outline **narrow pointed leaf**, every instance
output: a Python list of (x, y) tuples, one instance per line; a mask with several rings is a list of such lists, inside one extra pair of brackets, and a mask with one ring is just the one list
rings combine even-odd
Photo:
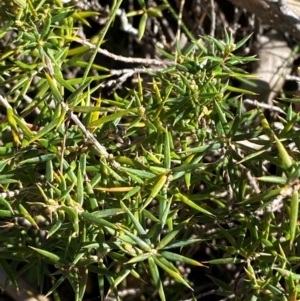
[(159, 273), (155, 260), (154, 261), (153, 257), (149, 257), (148, 260), (150, 272), (155, 285), (158, 291), (161, 301), (166, 301), (166, 300), (164, 292), (163, 286)]
[(169, 260), (173, 261), (177, 261), (182, 263), (186, 263), (191, 265), (200, 266), (204, 266), (204, 265), (197, 261), (186, 257), (178, 254), (166, 251), (162, 251), (161, 250), (160, 255)]
[(297, 232), (298, 225), (298, 221), (299, 203), (299, 193), (298, 191), (294, 191), (291, 198), (290, 212), (290, 216), (289, 220), (290, 224), (290, 249), (294, 248), (293, 247), (295, 237)]
[(150, 253), (146, 253), (141, 255), (136, 256), (129, 260), (126, 264), (131, 264), (147, 260), (151, 255), (152, 257), (152, 254)]
[(142, 226), (132, 213), (121, 200), (120, 204), (121, 206), (126, 212), (133, 223), (135, 227), (135, 228), (140, 236), (143, 237), (143, 238), (147, 244), (149, 244), (151, 243), (148, 237), (146, 232)]
[(98, 126), (108, 122), (113, 121), (118, 118), (122, 117), (128, 114), (136, 111), (136, 109), (134, 108), (132, 109), (130, 109), (122, 110), (116, 113), (111, 114), (107, 116), (100, 118), (99, 119), (94, 121), (89, 124), (89, 128), (98, 127)]
[(138, 37), (140, 41), (144, 35), (145, 30), (147, 22), (148, 17), (147, 13), (144, 13), (141, 17), (139, 24), (138, 32), (138, 34), (139, 32)]
[(170, 232), (160, 241), (156, 247), (156, 251), (157, 250), (163, 249), (166, 246), (172, 241), (174, 240), (174, 239), (181, 230), (183, 226), (184, 225), (178, 225), (174, 230)]
[(167, 180), (167, 176), (164, 174), (163, 174), (156, 183), (151, 190), (150, 194), (145, 202), (145, 204), (143, 206), (140, 210), (141, 211), (145, 209), (157, 195), (161, 190), (165, 184)]
[(191, 286), (185, 281), (179, 273), (177, 273), (173, 270), (168, 267), (163, 263), (160, 260), (160, 259), (154, 256), (153, 258), (155, 263), (159, 266), (164, 270), (172, 277), (178, 282), (184, 285), (190, 289), (193, 290)]
[(48, 251), (41, 249), (30, 246), (28, 247), (32, 249), (35, 251), (45, 257), (52, 263), (59, 263), (66, 264), (68, 263), (64, 258), (60, 257), (57, 255)]
[(213, 216), (214, 216), (213, 214), (201, 207), (196, 204), (187, 197), (180, 193), (176, 193), (178, 194), (175, 194), (175, 197), (182, 202), (194, 209), (206, 215)]

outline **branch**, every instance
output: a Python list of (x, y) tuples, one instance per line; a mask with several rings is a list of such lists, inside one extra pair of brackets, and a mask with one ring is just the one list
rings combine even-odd
[[(300, 40), (300, 19), (296, 16), (299, 2), (292, 0), (288, 0), (287, 2), (282, 0), (278, 1), (256, 0), (228, 0), (235, 5), (240, 7), (256, 15), (262, 22), (271, 26), (272, 27), (285, 33), (288, 33), (299, 40)], [(290, 13), (291, 11), (296, 14), (292, 15)], [(282, 9), (284, 5), (286, 9)]]

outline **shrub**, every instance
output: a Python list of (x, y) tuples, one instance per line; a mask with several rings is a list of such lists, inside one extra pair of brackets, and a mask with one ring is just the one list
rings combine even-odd
[[(117, 1), (88, 61), (85, 56), (90, 50), (89, 46), (71, 49), (71, 42), (78, 41), (75, 25), (78, 20), (85, 23), (87, 17), (96, 13), (77, 12), (71, 7), (63, 7), (59, 1), (52, 3), (33, 1), (28, 5), (18, 1), (22, 9), (10, 13), (8, 19), (2, 19), (2, 37), (6, 36), (14, 47), (4, 48), (0, 64), (2, 69), (0, 102), (5, 116), (1, 126), (0, 168), (1, 176), (0, 216), (3, 226), (0, 262), (10, 281), (17, 286), (16, 276), (31, 272), (42, 290), (49, 276), (53, 283), (48, 293), (54, 293), (65, 280), (69, 281), (75, 293), (75, 300), (83, 300), (90, 273), (97, 275), (99, 294), (103, 297), (109, 293), (119, 300), (119, 287), (128, 284), (132, 276), (141, 290), (140, 294), (151, 296), (156, 289), (161, 300), (179, 300), (194, 288), (193, 280), (188, 276), (188, 265), (194, 265), (200, 270), (212, 265), (244, 265), (245, 273), (230, 286), (215, 275), (209, 277), (219, 288), (218, 293), (227, 297), (234, 293), (239, 299), (288, 300), (285, 296), (298, 296), (298, 276), (295, 272), (298, 255), (298, 152), (292, 151), (290, 141), (299, 146), (297, 125), (298, 115), (293, 112), (289, 99), (281, 107), (283, 128), (279, 130), (269, 122), (260, 108), (244, 112), (242, 94), (252, 93), (235, 87), (232, 83), (252, 78), (241, 68), (244, 64), (253, 61), (254, 57), (239, 56), (237, 51), (247, 41), (248, 37), (235, 44), (232, 36), (225, 31), (223, 42), (211, 37), (203, 37), (182, 52), (178, 47), (175, 55), (160, 50), (167, 60), (165, 68), (155, 72), (149, 69), (146, 84), (139, 75), (136, 88), (114, 94), (111, 98), (102, 98), (97, 92), (111, 71), (93, 62), (121, 2)], [(198, 261), (193, 258), (192, 246), (203, 247), (212, 246), (221, 252), (219, 258)], [(81, 68), (76, 78), (67, 78), (66, 73), (73, 68)], [(174, 286), (174, 280), (182, 286)]]

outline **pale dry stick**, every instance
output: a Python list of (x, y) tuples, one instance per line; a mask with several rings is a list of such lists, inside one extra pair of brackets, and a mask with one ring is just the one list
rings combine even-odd
[(270, 163), (268, 160), (263, 160), (261, 166), (262, 168), (262, 172), (266, 174), (269, 174), (268, 165), (269, 167)]
[(68, 105), (62, 102), (60, 103), (62, 106), (67, 112), (68, 117), (77, 125), (84, 134), (89, 141), (98, 149), (100, 153), (103, 157), (108, 158), (109, 154), (104, 146), (102, 146), (92, 134), (89, 130), (86, 129), (86, 128), (78, 118), (75, 114), (74, 115), (68, 106)]
[[(61, 103), (64, 108), (66, 109), (68, 117), (79, 127), (86, 137), (96, 148), (105, 159), (107, 159), (109, 158), (109, 154), (104, 146), (99, 143), (98, 141), (89, 130), (86, 129), (86, 128), (78, 118), (77, 116), (73, 114), (73, 113), (66, 104), (62, 103)], [(118, 169), (120, 166), (120, 164), (114, 160), (111, 160), (111, 164), (114, 168)]]
[[(180, 40), (181, 27), (182, 21), (183, 12), (185, 1), (186, 0), (181, 0), (180, 5), (178, 17), (177, 30), (175, 43)], [(176, 55), (177, 57), (177, 53), (176, 51)]]
[(119, 18), (121, 22), (121, 30), (125, 31), (126, 32), (135, 36), (138, 36), (138, 29), (135, 28), (129, 23), (125, 10), (121, 9), (118, 9), (116, 15), (120, 17)]
[(211, 29), (210, 34), (213, 38), (215, 36), (216, 24), (216, 18), (215, 9), (214, 0), (210, 0), (211, 10)]
[(254, 142), (258, 141), (258, 142), (262, 140), (269, 141), (269, 137), (266, 135), (261, 135), (257, 137), (250, 140), (242, 140), (235, 143), (235, 144), (245, 146), (250, 149), (255, 150), (257, 151), (262, 149), (264, 146), (264, 145), (257, 143), (257, 144)]
[(158, 68), (136, 68), (130, 69), (112, 70), (110, 71), (111, 75), (115, 75), (120, 76), (119, 78), (110, 80), (109, 80), (101, 86), (104, 87), (110, 87), (114, 86), (110, 94), (112, 93), (120, 87), (127, 79), (135, 74), (139, 73), (139, 74), (143, 73), (154, 72), (159, 72), (163, 70), (165, 68), (161, 67), (156, 67)]
[(252, 188), (253, 188), (256, 194), (259, 194), (261, 191), (259, 187), (259, 184), (257, 180), (252, 174), (250, 170), (249, 169), (246, 173), (246, 175)]
[[(168, 65), (173, 65), (174, 63), (173, 61), (167, 60), (150, 59), (142, 58), (138, 58), (126, 57), (118, 55), (111, 53), (105, 49), (103, 49), (99, 48), (98, 50), (97, 48), (97, 52), (111, 58), (112, 59), (117, 61), (121, 61), (127, 63), (134, 63), (146, 65), (157, 65), (161, 66)], [(83, 45), (90, 47), (90, 49), (94, 49), (97, 47), (96, 46), (88, 41), (80, 39), (76, 39), (75, 41)]]
[(215, 195), (213, 195), (217, 198), (226, 198), (228, 195), (228, 191), (227, 190), (219, 193), (215, 193)]
[(229, 296), (220, 300), (221, 301), (227, 301), (232, 299), (235, 298), (235, 295), (233, 294)]
[(285, 112), (281, 109), (280, 108), (273, 105), (272, 105), (265, 103), (260, 102), (256, 100), (246, 99), (244, 99), (243, 102), (247, 104), (248, 104), (265, 109), (276, 112), (286, 115), (286, 112)]
[(125, 289), (118, 292), (119, 297), (124, 298), (124, 297), (133, 296), (137, 297), (137, 296), (141, 295), (141, 289), (137, 288), (133, 288), (135, 289)]
[(287, 75), (285, 77), (286, 80), (296, 81), (298, 84), (300, 81), (300, 77), (299, 76)]
[(163, 70), (165, 68), (161, 67), (156, 67), (158, 68), (136, 68), (130, 69), (112, 70), (110, 71), (111, 75), (115, 75), (120, 76), (119, 78), (115, 79), (109, 80), (105, 83), (104, 83), (102, 87), (110, 87), (114, 86), (111, 92), (109, 93), (111, 94), (121, 86), (127, 79), (135, 74), (139, 73), (139, 74), (143, 73), (154, 72), (158, 72)]
[(124, 74), (131, 73), (135, 74), (138, 73), (158, 72), (165, 70), (164, 69), (163, 67), (162, 67), (159, 67), (155, 68), (138, 68), (126, 69), (114, 70), (110, 70), (110, 74), (113, 75), (119, 76)]
[(267, 207), (263, 210), (257, 210), (254, 212), (258, 215), (263, 215), (265, 211), (268, 212), (273, 212), (280, 211), (284, 204), (283, 200), (286, 198), (290, 198), (294, 192), (295, 191), (299, 191), (300, 185), (298, 184), (296, 185), (293, 186), (295, 187), (289, 187), (286, 189), (283, 188), (278, 196), (275, 197)]
[(283, 201), (284, 198), (281, 196), (277, 196), (270, 204), (263, 209), (257, 209), (255, 212), (256, 215), (260, 216), (265, 214), (265, 212), (276, 212), (280, 211), (283, 206), (284, 202)]
[(110, 87), (114, 86), (110, 92), (108, 93), (111, 94), (115, 91), (120, 87), (121, 87), (124, 82), (135, 73), (132, 70), (124, 74), (117, 79), (115, 79), (107, 81), (103, 87)]

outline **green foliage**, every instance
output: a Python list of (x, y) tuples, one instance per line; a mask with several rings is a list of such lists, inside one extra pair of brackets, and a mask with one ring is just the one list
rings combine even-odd
[(138, 32), (139, 36), (139, 39), (142, 39), (143, 36), (145, 31), (148, 18), (148, 16), (153, 17), (162, 17), (162, 10), (166, 9), (169, 5), (165, 4), (160, 5), (147, 8), (144, 0), (138, 0), (139, 6), (140, 4), (141, 9), (137, 11), (132, 11), (126, 15), (129, 17), (132, 17), (137, 15), (141, 15), (141, 19), (140, 19)]
[[(56, 279), (48, 294), (53, 293), (67, 278), (75, 293), (75, 300), (82, 300), (90, 273), (97, 273), (100, 295), (111, 293), (119, 301), (118, 288), (132, 275), (141, 286), (149, 283), (156, 288), (161, 300), (173, 300), (179, 293), (174, 287), (164, 287), (164, 281), (172, 279), (188, 289), (193, 290), (193, 283), (180, 272), (178, 265), (193, 265), (202, 269), (204, 265), (244, 263), (246, 279), (240, 298), (251, 291), (251, 300), (288, 300), (285, 296), (298, 298), (298, 276), (295, 270), (299, 255), (296, 245), (299, 239), (298, 218), (298, 153), (291, 152), (288, 143), (291, 139), (299, 147), (299, 136), (293, 127), (300, 120), (289, 105), (281, 107), (287, 112), (283, 130), (278, 132), (259, 109), (244, 113), (241, 94), (251, 93), (234, 87), (232, 80), (244, 81), (251, 77), (241, 67), (256, 58), (235, 55), (236, 51), (247, 41), (248, 37), (235, 44), (232, 36), (225, 31), (223, 42), (206, 36), (183, 52), (178, 48), (175, 56), (160, 50), (163, 55), (175, 63), (158, 73), (149, 73), (153, 81), (147, 86), (139, 76), (136, 89), (129, 90), (124, 98), (115, 93), (113, 99), (101, 99), (96, 93), (104, 78), (109, 77), (109, 70), (94, 63), (94, 59), (121, 2), (117, 0), (106, 25), (99, 36), (89, 62), (85, 61), (84, 56), (90, 50), (70, 51), (70, 42), (76, 40), (74, 23), (79, 20), (83, 22), (88, 15), (78, 13), (71, 7), (64, 7), (60, 1), (27, 1), (25, 5), (21, 2), (16, 15), (8, 14), (9, 20), (5, 30), (18, 33), (13, 42), (16, 48), (6, 48), (1, 57), (0, 86), (5, 95), (0, 97), (0, 101), (7, 114), (1, 125), (0, 170), (0, 215), (2, 224), (11, 227), (1, 234), (1, 264), (13, 284), (17, 286), (15, 275), (21, 275), (31, 269), (36, 269), (37, 280), (41, 288), (54, 267)], [(188, 245), (212, 244), (224, 253), (223, 257), (201, 263), (181, 253)], [(166, 6), (145, 9), (145, 1), (139, 1), (144, 16), (159, 14)], [(64, 72), (73, 67), (84, 68), (82, 77), (67, 79)], [(226, 296), (232, 294), (233, 288), (215, 277), (211, 277)], [(277, 199), (283, 204), (281, 219), (268, 207)], [(265, 160), (276, 166), (276, 175), (264, 169)], [(251, 181), (257, 182), (260, 192), (254, 191)], [(216, 229), (210, 236), (200, 229)], [(250, 141), (262, 147), (254, 148), (245, 142)], [(140, 39), (143, 35), (144, 24), (140, 24)], [(104, 289), (105, 280), (109, 283), (109, 293)], [(13, 219), (23, 220), (22, 224), (13, 223)], [(234, 227), (227, 227), (228, 221), (235, 223)], [(90, 70), (96, 71), (98, 75), (90, 75)], [(30, 236), (27, 228), (34, 229)], [(253, 122), (258, 116), (260, 123)], [(32, 124), (26, 121), (33, 117)]]

